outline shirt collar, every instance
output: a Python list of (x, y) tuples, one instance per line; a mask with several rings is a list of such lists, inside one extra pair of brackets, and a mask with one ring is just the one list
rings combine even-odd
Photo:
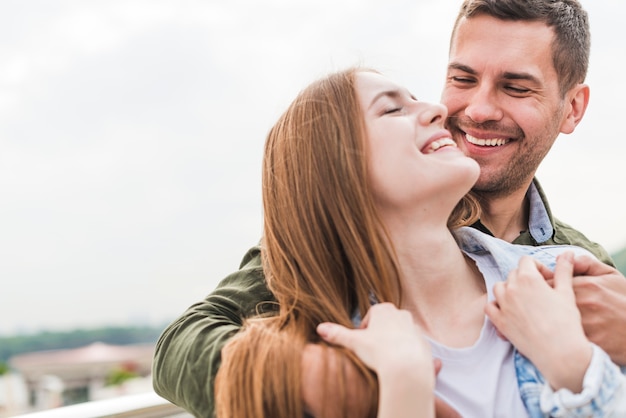
[(529, 232), (535, 241), (539, 244), (541, 244), (549, 240), (553, 236), (554, 231), (549, 210), (542, 190), (535, 179), (530, 185), (526, 195), (529, 201)]
[[(531, 183), (527, 191), (526, 196), (529, 202), (529, 213), (528, 232), (537, 244), (542, 244), (548, 241), (554, 235), (554, 230), (551, 213), (546, 197), (538, 181), (535, 179)], [(479, 219), (471, 226), (482, 232), (493, 236), (493, 234)]]

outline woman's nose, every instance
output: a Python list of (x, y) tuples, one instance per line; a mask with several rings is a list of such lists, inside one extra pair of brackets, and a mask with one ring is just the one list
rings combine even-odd
[(424, 103), (424, 110), (420, 113), (419, 118), (420, 124), (427, 126), (434, 124), (439, 124), (443, 126), (448, 113), (446, 106), (442, 104), (438, 103)]

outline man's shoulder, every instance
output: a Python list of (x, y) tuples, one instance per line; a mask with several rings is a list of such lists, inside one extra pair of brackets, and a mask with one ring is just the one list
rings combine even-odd
[(568, 224), (554, 217), (554, 225), (555, 229), (553, 237), (554, 244), (561, 245), (572, 245), (582, 247), (589, 251), (600, 260), (609, 265), (614, 266), (614, 263), (609, 254), (600, 244), (591, 240), (580, 231)]
[(260, 269), (262, 273), (262, 268), (261, 249), (260, 245), (255, 245), (249, 249), (243, 257), (239, 267), (241, 271), (244, 269), (251, 270), (255, 270)]
[(238, 298), (236, 299), (248, 298), (266, 300), (272, 300), (273, 296), (267, 287), (265, 276), (262, 265), (261, 248), (257, 245), (249, 249), (244, 256), (240, 264), (239, 269), (229, 274), (220, 281), (215, 289), (208, 298), (221, 297)]

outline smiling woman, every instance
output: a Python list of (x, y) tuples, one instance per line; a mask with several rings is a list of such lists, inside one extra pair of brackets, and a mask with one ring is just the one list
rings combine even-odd
[[(303, 90), (269, 132), (263, 162), (263, 199), (264, 205), (263, 268), (270, 289), (278, 302), (277, 313), (252, 320), (224, 349), (222, 366), (216, 378), (216, 404), (218, 417), (294, 417), (309, 413), (317, 417), (371, 416), (396, 417), (434, 416), (434, 373), (429, 347), (410, 313), (381, 302), (370, 311), (372, 299), (399, 304), (407, 284), (393, 248), (404, 248), (403, 236), (422, 237), (419, 228), (441, 229), (447, 243), (455, 248), (452, 264), (466, 265), (446, 223), (467, 224), (477, 217), (478, 205), (467, 193), (478, 175), (479, 166), (455, 147), (443, 125), (447, 114), (444, 106), (417, 101), (408, 91), (372, 70), (349, 69), (323, 78)], [(384, 345), (369, 344), (371, 351), (328, 349), (314, 332), (318, 323), (328, 321), (351, 327), (354, 311), (365, 313), (368, 337)], [(470, 281), (463, 288), (467, 296), (480, 297), (480, 290)], [(300, 360), (307, 349), (313, 350), (322, 362)], [(157, 380), (170, 369), (158, 360), (155, 365)], [(380, 391), (369, 368), (376, 372)], [(320, 386), (319, 393), (309, 385)]]

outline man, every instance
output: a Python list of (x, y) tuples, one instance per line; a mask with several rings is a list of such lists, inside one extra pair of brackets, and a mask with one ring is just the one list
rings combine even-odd
[[(461, 149), (481, 164), (481, 175), (474, 190), (481, 199), (483, 215), (475, 227), (510, 242), (534, 245), (574, 244), (587, 248), (605, 263), (612, 263), (606, 251), (579, 232), (552, 217), (546, 198), (534, 176), (538, 166), (559, 134), (572, 132), (583, 117), (589, 98), (589, 87), (583, 84), (587, 69), (590, 42), (587, 16), (576, 0), (465, 0), (452, 33), (447, 82), (441, 99), (449, 108), (449, 128)], [(159, 394), (199, 416), (211, 417), (213, 413), (213, 381), (219, 366), (221, 348), (240, 327), (244, 317), (258, 313), (259, 302), (274, 300), (264, 282), (259, 247), (254, 247), (243, 259), (241, 269), (223, 280), (216, 290), (203, 301), (192, 306), (164, 332), (157, 346), (154, 364), (154, 387)], [(626, 365), (626, 280), (606, 264), (579, 261), (577, 267), (576, 292), (585, 330), (590, 339), (606, 350), (616, 362)]]
[[(441, 100), (449, 109), (448, 126), (460, 148), (481, 164), (481, 175), (473, 190), (481, 199), (482, 216), (474, 227), (510, 242), (529, 245), (549, 245), (572, 244), (587, 248), (606, 264), (613, 265), (606, 251), (569, 226), (552, 217), (546, 198), (534, 176), (539, 165), (560, 133), (571, 134), (583, 117), (589, 100), (589, 87), (584, 84), (589, 59), (590, 37), (586, 13), (577, 1), (511, 1), (466, 0), (462, 6), (452, 34), (447, 77)], [(578, 306), (583, 315), (583, 324), (589, 338), (607, 351), (615, 362), (626, 365), (626, 333), (620, 331), (626, 323), (626, 281), (612, 269), (597, 264), (594, 273), (600, 277), (591, 277), (589, 266), (579, 268), (580, 277), (575, 280)], [(542, 6), (551, 11), (541, 17)]]

